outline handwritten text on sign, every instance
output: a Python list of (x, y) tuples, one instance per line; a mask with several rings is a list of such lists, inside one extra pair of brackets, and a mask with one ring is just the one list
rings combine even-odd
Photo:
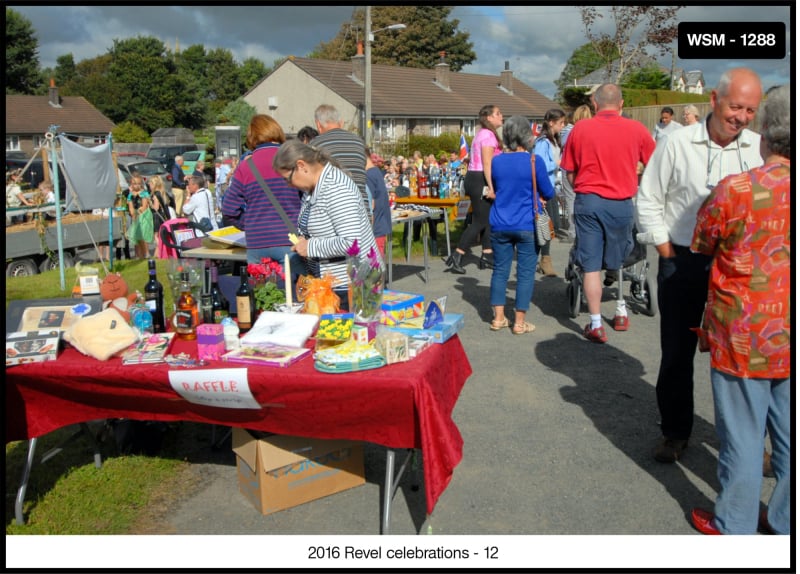
[(222, 408), (247, 409), (257, 409), (261, 408), (249, 388), (246, 368), (231, 368), (229, 369), (214, 369), (170, 371), (169, 376), (171, 387), (185, 399), (191, 403)]

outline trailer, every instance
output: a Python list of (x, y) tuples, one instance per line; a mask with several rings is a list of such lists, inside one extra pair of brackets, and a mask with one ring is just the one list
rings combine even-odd
[[(58, 238), (56, 220), (44, 221), (44, 234), (40, 234), (39, 222), (35, 220), (29, 222), (13, 224), (6, 227), (6, 277), (29, 276), (59, 268), (58, 251)], [(109, 219), (100, 215), (71, 213), (62, 217), (62, 232), (63, 262), (65, 267), (73, 266), (79, 251), (93, 248), (94, 244), (101, 245), (109, 243)], [(122, 237), (121, 218), (115, 217), (113, 221), (113, 236), (114, 242)]]

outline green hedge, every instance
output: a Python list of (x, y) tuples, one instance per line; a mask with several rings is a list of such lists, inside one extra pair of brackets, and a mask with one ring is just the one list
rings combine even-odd
[[(454, 151), (458, 152), (460, 145), (460, 133), (448, 133), (438, 136), (433, 136), (411, 135), (406, 138), (402, 138), (392, 143), (376, 143), (373, 147), (375, 152), (380, 154), (383, 158), (388, 158), (394, 155), (402, 155), (410, 158), (414, 151), (418, 150), (422, 153), (423, 157), (432, 153), (438, 159), (440, 155), (445, 154), (449, 157), (450, 152)], [(467, 137), (467, 145), (470, 145), (471, 139)]]
[(623, 97), (626, 107), (634, 107), (654, 105), (664, 105), (671, 104), (675, 105), (701, 102), (705, 104), (708, 100), (708, 95), (678, 92), (669, 90), (641, 89), (634, 89), (622, 88)]

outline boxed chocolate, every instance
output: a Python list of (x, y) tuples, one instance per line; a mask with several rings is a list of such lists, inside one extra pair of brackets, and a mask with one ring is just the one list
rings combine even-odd
[(380, 323), (385, 325), (394, 326), (406, 320), (424, 315), (424, 296), (420, 294), (388, 290), (384, 290), (382, 299)]

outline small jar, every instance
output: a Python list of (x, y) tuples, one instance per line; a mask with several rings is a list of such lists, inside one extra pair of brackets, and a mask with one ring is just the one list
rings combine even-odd
[(239, 338), (240, 330), (238, 326), (231, 317), (225, 317), (221, 323), (223, 327), (223, 333), (226, 349), (228, 352), (239, 349), (242, 346)]

